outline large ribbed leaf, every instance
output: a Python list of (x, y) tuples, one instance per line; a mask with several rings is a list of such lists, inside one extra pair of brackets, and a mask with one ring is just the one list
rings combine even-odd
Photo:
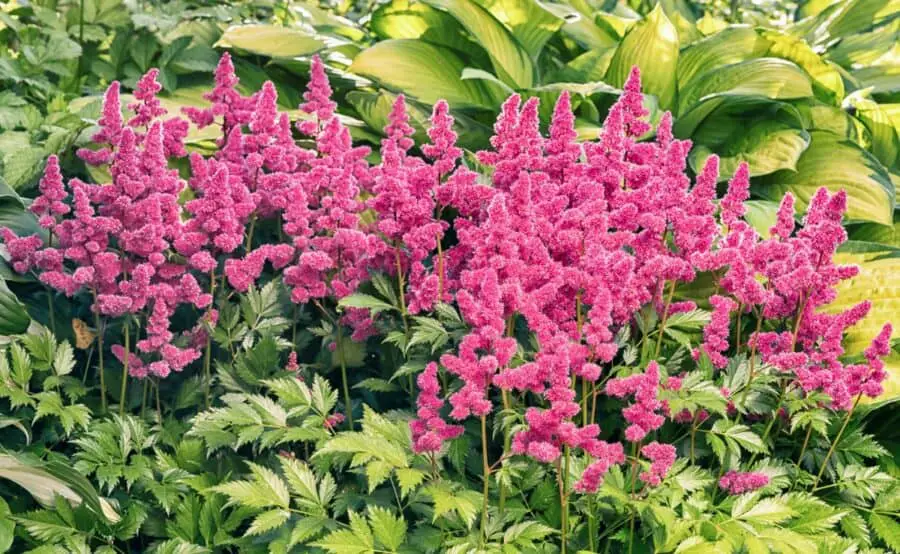
[(763, 197), (778, 201), (788, 190), (794, 194), (802, 208), (819, 188), (824, 186), (832, 191), (847, 190), (849, 202), (847, 216), (848, 220), (871, 221), (889, 225), (893, 223), (894, 197), (894, 186), (888, 173), (875, 157), (855, 144), (829, 132), (812, 130), (810, 144), (798, 161), (796, 171), (783, 170), (763, 177), (753, 186), (755, 192)]
[(866, 66), (851, 72), (852, 76), (858, 81), (858, 88), (871, 88), (871, 93), (876, 94), (882, 93), (887, 94), (900, 92), (900, 64), (886, 62), (881, 65)]
[(777, 212), (779, 207), (779, 203), (763, 200), (751, 200), (744, 203), (745, 211), (744, 219), (761, 235), (767, 238), (770, 236), (770, 229), (777, 223)]
[(758, 58), (708, 71), (695, 78), (689, 86), (681, 91), (679, 97), (679, 114), (685, 114), (696, 107), (697, 103), (715, 95), (747, 95), (762, 96), (774, 99), (794, 99), (810, 97), (813, 93), (809, 77), (802, 69), (792, 62), (775, 58)]
[(559, 3), (551, 3), (544, 6), (565, 21), (560, 31), (570, 37), (590, 52), (602, 51), (615, 47), (618, 43), (620, 38), (613, 28), (603, 22), (598, 23), (592, 20), (590, 16), (568, 5)]
[(848, 97), (847, 103), (855, 108), (857, 116), (870, 132), (872, 139), (872, 145), (871, 150), (880, 161), (887, 167), (894, 167), (898, 162), (898, 154), (900, 154), (900, 138), (897, 131), (899, 121), (895, 122), (892, 116), (890, 107), (882, 107), (877, 102), (858, 92)]
[(868, 30), (886, 19), (896, 15), (897, 6), (895, 0), (852, 0), (843, 4), (838, 14), (829, 22), (828, 31), (831, 36), (837, 38), (863, 32)]
[(515, 38), (532, 58), (536, 59), (546, 43), (563, 25), (564, 20), (536, 0), (480, 0), (480, 2), (493, 16), (507, 27)]
[(682, 52), (678, 60), (677, 74), (679, 87), (683, 90), (694, 78), (713, 69), (759, 57), (764, 56), (770, 46), (770, 42), (762, 38), (754, 29), (747, 27), (731, 27), (715, 34), (690, 46)]
[(30, 324), (31, 320), (24, 306), (12, 292), (8, 288), (4, 280), (0, 278), (0, 335), (14, 335), (26, 332)]
[[(838, 294), (836, 300), (827, 307), (829, 311), (845, 310), (865, 300), (872, 300), (872, 307), (867, 317), (849, 329), (845, 336), (844, 344), (848, 354), (859, 354), (867, 347), (886, 322), (897, 323), (897, 316), (900, 312), (900, 279), (896, 279), (900, 272), (900, 252), (871, 243), (847, 242), (835, 258), (836, 263), (859, 265), (860, 273), (855, 277), (839, 284), (837, 288)], [(896, 397), (900, 392), (900, 361), (895, 357), (888, 362), (889, 377), (885, 384), (886, 394), (876, 400), (885, 400)]]
[(803, 39), (771, 30), (763, 30), (760, 35), (771, 44), (767, 55), (792, 61), (808, 73), (811, 78), (814, 90), (819, 99), (832, 104), (838, 105), (844, 96), (844, 85), (840, 74), (835, 67), (826, 62)]
[(827, 55), (830, 60), (844, 67), (863, 67), (873, 65), (900, 42), (900, 19), (896, 19), (893, 23), (881, 27), (870, 32), (850, 35), (842, 38), (838, 44), (828, 50)]
[(559, 69), (553, 76), (552, 81), (589, 82), (602, 81), (605, 76), (610, 63), (615, 52), (615, 49), (594, 49), (586, 52), (576, 57), (567, 63), (564, 67)]
[(674, 69), (678, 64), (679, 48), (678, 33), (665, 14), (661, 6), (657, 4), (656, 8), (641, 21), (634, 25), (624, 37), (612, 60), (605, 80), (612, 85), (619, 87), (623, 86), (633, 66), (640, 67), (643, 92), (657, 96), (661, 108), (667, 109), (674, 104), (676, 89), (676, 79)]
[(472, 0), (424, 0), (428, 5), (446, 11), (456, 19), (489, 54), (495, 71), (502, 80), (514, 88), (528, 88), (536, 82), (535, 70), (528, 53), (505, 26), (483, 7)]
[(711, 125), (719, 125), (728, 126), (722, 130), (730, 131), (730, 137), (722, 143), (709, 146), (700, 143), (692, 150), (689, 161), (695, 172), (703, 167), (707, 158), (714, 153), (720, 156), (720, 180), (728, 179), (742, 162), (748, 162), (752, 176), (766, 175), (781, 170), (793, 170), (802, 154), (809, 144), (809, 134), (803, 129), (785, 122), (772, 119), (756, 120), (747, 127), (733, 126), (734, 120), (730, 118), (708, 118), (701, 127), (705, 128)]
[(850, 116), (845, 110), (829, 105), (823, 104), (815, 100), (791, 102), (801, 115), (804, 128), (811, 130), (820, 130), (827, 131), (848, 139), (862, 146), (867, 145), (866, 128), (860, 121)]
[(459, 79), (465, 64), (449, 49), (430, 44), (420, 40), (400, 39), (383, 41), (361, 52), (349, 67), (350, 71), (376, 81), (386, 88), (411, 95), (426, 103), (433, 103), (440, 99), (445, 99), (456, 107), (477, 106), (494, 109), (496, 103), (489, 87), (484, 81)]
[(862, 223), (848, 226), (848, 233), (850, 240), (854, 241), (874, 243), (880, 244), (900, 249), (900, 212), (895, 212), (894, 221), (892, 225), (886, 225), (874, 223)]
[(406, 0), (397, 0), (379, 7), (372, 15), (369, 26), (381, 39), (420, 39), (434, 44), (451, 48), (475, 58), (483, 57), (485, 62), (489, 62), (482, 49), (468, 38), (464, 28), (451, 16), (445, 12), (433, 8), (423, 3), (410, 3)]
[(230, 26), (215, 45), (222, 47), (239, 49), (251, 53), (274, 58), (291, 58), (310, 55), (321, 50), (326, 47), (326, 43), (321, 39), (302, 29), (262, 24)]

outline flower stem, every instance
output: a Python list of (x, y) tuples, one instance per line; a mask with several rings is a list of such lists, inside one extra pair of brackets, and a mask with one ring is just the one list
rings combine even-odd
[[(747, 396), (752, 384), (754, 378), (755, 366), (756, 342), (755, 339), (750, 349), (749, 358), (749, 370), (748, 381), (742, 392), (741, 399), (741, 404), (745, 406)], [(757, 338), (761, 330), (762, 318), (762, 313), (757, 314), (757, 324), (754, 336)]]
[(145, 418), (145, 411), (147, 400), (149, 383), (148, 379), (144, 378), (143, 387), (141, 407), (141, 419)]
[[(799, 472), (801, 468), (801, 464), (809, 443), (814, 426), (810, 425), (807, 432), (799, 455), (795, 464), (796, 469), (799, 477)], [(797, 482), (796, 477), (792, 486), (792, 491)]]
[(99, 312), (95, 311), (95, 326), (97, 330), (97, 334), (98, 362), (99, 366), (98, 370), (100, 383), (101, 395), (101, 404), (102, 412), (106, 414), (107, 408), (104, 363), (104, 344), (103, 342), (104, 330), (102, 326)]
[(824, 473), (827, 467), (828, 462), (834, 453), (835, 449), (847, 427), (852, 416), (861, 399), (862, 393), (857, 395), (857, 396), (851, 408), (847, 413), (840, 429), (834, 440), (832, 442), (824, 460), (813, 484), (813, 491), (817, 490), (818, 484)]
[[(211, 352), (212, 346), (211, 331), (207, 332), (206, 340), (204, 362), (205, 399), (205, 407), (209, 410), (211, 403)], [(216, 279), (215, 274), (215, 270), (210, 271), (210, 286), (209, 290), (210, 295), (214, 297)]]
[(353, 430), (354, 426), (352, 411), (352, 407), (349, 390), (347, 371), (343, 348), (343, 332), (340, 322), (337, 325), (337, 352), (341, 370), (342, 384), (345, 407), (348, 423), (351, 430)]
[(438, 260), (437, 258), (438, 281), (438, 301), (443, 303), (444, 281), (444, 260), (440, 234), (437, 235), (437, 252)]
[(405, 299), (405, 287), (401, 261), (399, 243), (395, 247), (395, 260), (398, 282), (398, 293), (401, 311), (401, 316), (403, 323), (405, 332), (408, 334), (409, 330), (407, 319), (407, 311)]
[(130, 340), (129, 327), (127, 319), (124, 325), (124, 355), (121, 387), (120, 392), (120, 400), (119, 413), (120, 417), (124, 416), (125, 407), (126, 403), (127, 385), (129, 373), (128, 373), (130, 357)]
[(564, 461), (560, 483), (561, 519), (561, 550), (562, 554), (566, 554), (567, 550), (568, 526), (568, 517), (569, 513), (568, 498), (568, 479), (570, 459), (570, 450), (568, 446), (564, 446)]
[(252, 246), (253, 236), (255, 228), (256, 222), (256, 217), (255, 215), (251, 217), (246, 239), (245, 248), (246, 253), (250, 253)]
[(661, 345), (663, 340), (665, 327), (668, 318), (669, 310), (674, 295), (676, 282), (677, 281), (673, 280), (670, 283), (669, 288), (659, 329), (655, 353), (655, 358), (659, 357), (661, 349)]
[(488, 455), (486, 415), (481, 415), (481, 435), (482, 447), (483, 469), (483, 497), (480, 534), (481, 538), (481, 545), (483, 546), (486, 539), (486, 532), (487, 520), (489, 493), (489, 480), (491, 473), (491, 468), (488, 459)]

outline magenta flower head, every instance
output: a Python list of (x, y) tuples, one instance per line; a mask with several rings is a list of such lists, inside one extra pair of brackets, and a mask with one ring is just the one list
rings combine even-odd
[(753, 472), (739, 472), (734, 470), (730, 470), (722, 476), (719, 482), (719, 487), (732, 495), (738, 495), (757, 490), (769, 484), (770, 478), (765, 474)]

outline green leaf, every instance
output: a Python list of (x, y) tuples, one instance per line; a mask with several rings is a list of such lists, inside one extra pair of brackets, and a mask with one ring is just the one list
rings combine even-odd
[(274, 509), (262, 513), (255, 517), (253, 521), (245, 533), (246, 536), (252, 536), (262, 534), (277, 528), (286, 522), (290, 517), (290, 512), (283, 509)]
[(763, 177), (753, 187), (753, 191), (766, 198), (777, 201), (788, 191), (793, 193), (798, 202), (798, 210), (803, 211), (818, 188), (825, 187), (831, 191), (846, 190), (848, 197), (848, 210), (846, 216), (849, 220), (872, 221), (888, 225), (893, 224), (893, 212), (895, 203), (894, 186), (887, 172), (873, 156), (856, 145), (833, 134), (822, 131), (810, 132), (811, 143), (798, 161), (795, 171), (782, 170)]
[(814, 96), (809, 77), (802, 69), (792, 62), (776, 58), (758, 58), (707, 71), (696, 77), (690, 84), (679, 92), (678, 113), (684, 115), (713, 99), (723, 96), (749, 95), (766, 97), (773, 99), (797, 99)]
[(368, 309), (373, 315), (386, 311), (395, 310), (396, 307), (380, 299), (373, 296), (361, 293), (357, 293), (341, 298), (337, 305), (342, 308), (351, 308)]
[(14, 539), (15, 522), (10, 518), (11, 512), (7, 503), (4, 499), (0, 498), (0, 553), (7, 552), (10, 548)]
[(369, 522), (374, 532), (375, 537), (378, 542), (390, 551), (395, 551), (406, 541), (407, 526), (406, 522), (402, 516), (396, 516), (388, 509), (375, 506), (370, 506), (368, 509)]
[(536, 76), (534, 67), (528, 53), (504, 25), (487, 9), (472, 0), (423, 0), (426, 4), (450, 13), (473, 36), (474, 40), (486, 50), (491, 58), (492, 66), (502, 80), (514, 88), (529, 88), (535, 84)]
[(856, 117), (860, 119), (871, 134), (872, 140), (871, 151), (881, 162), (886, 168), (895, 167), (900, 161), (900, 104), (882, 106), (861, 93), (861, 91), (857, 91), (846, 99), (846, 103), (854, 107), (856, 111)]
[(411, 3), (406, 0), (395, 0), (381, 6), (373, 12), (369, 26), (371, 30), (383, 39), (420, 39), (426, 42), (465, 53), (475, 59), (482, 58), (489, 63), (482, 50), (466, 36), (465, 30), (455, 18), (443, 11), (435, 9), (423, 3)]
[(496, 19), (506, 26), (532, 59), (537, 59), (547, 41), (562, 27), (564, 20), (552, 9), (536, 0), (483, 0), (479, 3), (486, 8)]
[(0, 278), (0, 335), (13, 335), (23, 333), (28, 329), (31, 320), (24, 306), (17, 298), (7, 287), (4, 281)]
[(772, 30), (763, 30), (760, 35), (770, 42), (770, 47), (767, 55), (792, 61), (804, 70), (810, 76), (816, 96), (823, 101), (835, 105), (839, 105), (844, 96), (844, 84), (840, 72), (831, 64), (823, 60), (802, 38)]
[(873, 531), (894, 551), (900, 551), (900, 523), (889, 517), (878, 513), (872, 512), (869, 517), (869, 523)]
[(732, 508), (731, 517), (738, 520), (759, 524), (777, 524), (793, 517), (796, 512), (789, 506), (784, 497), (776, 497), (760, 498), (755, 494), (748, 494), (739, 497)]
[(661, 109), (667, 109), (674, 105), (676, 90), (676, 76), (673, 70), (678, 63), (679, 49), (678, 33), (658, 3), (651, 13), (643, 20), (634, 25), (624, 37), (610, 64), (605, 81), (616, 87), (622, 87), (631, 71), (632, 66), (637, 66), (641, 72), (642, 92), (657, 96)]
[(321, 540), (311, 544), (323, 549), (333, 554), (372, 554), (374, 547), (374, 542), (370, 537), (360, 536), (348, 529), (333, 531)]
[[(700, 144), (692, 150), (689, 160), (692, 167), (697, 174), (711, 154), (718, 154), (720, 161), (720, 180), (726, 180), (735, 172), (740, 164), (745, 162), (749, 165), (752, 176), (766, 175), (779, 170), (794, 170), (799, 159), (809, 144), (810, 137), (807, 132), (783, 121), (763, 119), (753, 122), (747, 127), (731, 129), (733, 134), (721, 144), (710, 146)], [(702, 128), (719, 122), (708, 117)], [(723, 119), (723, 123), (731, 124), (730, 119)]]
[(492, 90), (483, 81), (459, 80), (465, 63), (450, 49), (411, 39), (394, 39), (380, 42), (358, 54), (349, 67), (349, 71), (373, 80), (388, 89), (409, 94), (426, 103), (432, 104), (443, 98), (456, 107), (474, 106), (494, 109), (496, 102)]
[(298, 28), (259, 24), (230, 26), (222, 35), (215, 46), (236, 49), (259, 55), (275, 58), (292, 58), (311, 55), (326, 47), (326, 42)]
[(693, 83), (695, 77), (712, 70), (765, 55), (770, 46), (770, 42), (761, 37), (754, 29), (748, 27), (736, 26), (725, 29), (706, 38), (683, 50), (678, 60), (677, 75), (679, 89), (683, 90)]

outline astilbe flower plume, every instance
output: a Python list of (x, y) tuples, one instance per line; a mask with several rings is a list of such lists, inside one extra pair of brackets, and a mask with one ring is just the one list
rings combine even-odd
[(770, 480), (768, 476), (764, 474), (755, 472), (739, 472), (734, 470), (730, 470), (723, 475), (719, 481), (719, 487), (732, 495), (737, 495), (756, 490), (761, 488), (769, 484)]

